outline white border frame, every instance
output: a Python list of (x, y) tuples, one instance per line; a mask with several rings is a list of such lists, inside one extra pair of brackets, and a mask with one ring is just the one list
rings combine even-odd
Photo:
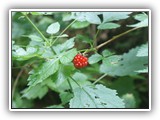
[[(9, 98), (8, 96), (9, 100), (9, 110), (12, 111), (150, 111), (151, 109), (151, 10), (149, 9), (10, 9), (9, 12)], [(124, 109), (126, 108), (122, 109), (99, 109), (101, 108), (95, 109), (46, 109), (48, 108), (44, 109), (31, 109), (25, 108), (27, 109), (23, 108), (22, 109), (20, 108), (12, 108), (11, 103), (12, 102), (11, 97), (12, 97), (11, 94), (11, 44), (12, 46), (11, 42), (12, 38), (11, 37), (12, 33), (11, 32), (11, 21), (12, 23), (11, 15), (12, 11), (20, 12), (21, 11), (47, 11), (45, 12), (50, 11), (58, 11), (62, 12), (69, 11), (93, 11), (97, 12), (102, 11), (129, 11), (133, 12), (140, 11), (146, 12), (145, 11), (149, 13), (149, 27), (148, 25), (149, 29), (149, 109)]]

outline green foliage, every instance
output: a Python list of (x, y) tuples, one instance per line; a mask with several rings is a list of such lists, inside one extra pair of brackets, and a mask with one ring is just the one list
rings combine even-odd
[(81, 22), (77, 21), (73, 24), (72, 24), (71, 28), (78, 29), (84, 28), (89, 26), (89, 22), (85, 22), (87, 21)]
[(101, 30), (106, 29), (114, 29), (120, 27), (120, 25), (115, 23), (103, 23), (99, 25), (98, 28), (99, 29), (103, 29)]
[(14, 60), (22, 61), (30, 59), (34, 57), (37, 57), (41, 55), (38, 48), (34, 47), (27, 47), (26, 50), (22, 48), (18, 47), (20, 48), (16, 48), (18, 49), (12, 51), (13, 59)]
[(44, 63), (34, 70), (30, 71), (29, 75), (30, 73), (30, 75), (28, 79), (29, 82), (28, 85), (33, 86), (37, 85), (37, 84), (42, 82), (51, 75), (55, 73), (59, 68), (59, 63), (58, 59), (51, 59)]
[(139, 49), (136, 56), (141, 57), (148, 56), (148, 43), (143, 45), (139, 48)]
[[(14, 88), (12, 102), (12, 108), (45, 108), (52, 109), (59, 108), (57, 109), (70, 108), (143, 108), (143, 106), (148, 107), (148, 103), (149, 98), (147, 97), (149, 89), (148, 81), (148, 38), (143, 36), (148, 36), (146, 32), (148, 27), (148, 13), (132, 12), (42, 12), (36, 11), (28, 12), (16, 12), (12, 13), (12, 79), (13, 77), (12, 87)], [(80, 69), (75, 68), (72, 62), (75, 56), (80, 53), (89, 58), (88, 59), (88, 66)], [(136, 23), (132, 25), (126, 25), (129, 23)], [(111, 38), (117, 38), (116, 42)], [(143, 30), (138, 27), (145, 27)], [(126, 26), (131, 28), (126, 30)], [(16, 79), (18, 79), (18, 84), (16, 84)], [(125, 36), (120, 38), (118, 35)], [(20, 70), (23, 65), (22, 73)], [(107, 44), (113, 42), (109, 45)]]
[(42, 38), (36, 35), (31, 35), (33, 34), (29, 35), (27, 36), (28, 35), (24, 36), (26, 35), (22, 35), (25, 37), (29, 37), (31, 40), (39, 42), (42, 42), (44, 40)]
[(58, 54), (69, 49), (73, 47), (75, 42), (74, 43), (74, 38), (72, 38), (70, 39), (65, 42), (61, 44), (59, 44), (53, 47), (53, 48), (56, 53), (57, 54)]
[(98, 62), (99, 61), (103, 58), (100, 54), (97, 53), (97, 54), (92, 55), (89, 59), (89, 64), (93, 64)]
[(31, 86), (22, 91), (23, 94), (22, 97), (25, 97), (29, 99), (34, 99), (38, 97), (39, 99), (43, 98), (46, 93), (48, 92), (48, 88), (46, 86), (39, 84), (38, 84), (34, 86)]
[(129, 14), (133, 13), (131, 12), (103, 12), (103, 23), (107, 22), (116, 21), (128, 18), (129, 16)]
[(122, 99), (121, 99), (117, 96), (115, 95), (117, 94), (115, 90), (111, 90), (111, 89), (104, 87), (106, 86), (100, 85), (99, 84), (94, 87), (95, 86), (85, 86), (81, 88), (74, 89), (73, 92), (74, 90), (74, 95), (73, 99), (70, 100), (70, 107), (73, 108), (124, 108), (124, 104)]
[(123, 99), (125, 104), (125, 108), (135, 108), (136, 106), (135, 99), (133, 95), (134, 94), (126, 94), (122, 96)]
[(135, 15), (134, 18), (139, 21), (141, 21), (137, 23), (132, 25), (128, 25), (128, 27), (147, 27), (148, 25), (148, 15), (144, 14), (137, 14), (139, 15)]
[(54, 34), (58, 32), (60, 29), (60, 25), (57, 21), (56, 23), (51, 23), (53, 24), (49, 25), (46, 31), (46, 32), (50, 34)]
[(107, 73), (108, 75), (115, 76), (122, 76), (131, 75), (135, 75), (138, 73), (135, 71), (141, 70), (146, 68), (146, 66), (144, 65), (148, 64), (148, 58), (147, 56), (141, 57), (137, 57), (137, 53), (141, 48), (142, 47), (137, 47), (133, 49), (132, 49), (127, 53), (126, 53), (121, 56), (114, 55), (106, 58), (104, 59), (102, 65), (100, 67), (100, 71), (103, 73)]

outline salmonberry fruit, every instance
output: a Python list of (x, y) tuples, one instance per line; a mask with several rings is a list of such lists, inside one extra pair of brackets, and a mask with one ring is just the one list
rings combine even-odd
[(82, 68), (88, 65), (88, 58), (82, 55), (83, 54), (78, 54), (74, 57), (73, 62), (73, 63), (76, 68)]

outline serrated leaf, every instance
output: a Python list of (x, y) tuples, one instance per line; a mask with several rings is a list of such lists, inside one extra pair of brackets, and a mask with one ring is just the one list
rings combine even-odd
[(147, 67), (144, 65), (148, 64), (148, 57), (144, 56), (145, 57), (138, 57), (136, 56), (137, 54), (138, 49), (139, 51), (139, 47), (135, 47), (137, 48), (132, 49), (127, 53), (123, 54), (122, 58), (118, 61), (111, 61), (116, 64), (105, 64), (109, 61), (106, 59), (104, 59), (102, 65), (100, 67), (100, 71), (103, 73), (107, 73), (108, 75), (115, 76), (119, 76), (134, 75), (138, 74), (139, 73), (135, 71), (146, 69), (145, 68)]
[(57, 44), (59, 45), (53, 47), (53, 48), (56, 53), (56, 54), (60, 54), (60, 53), (69, 49), (73, 47), (75, 43), (75, 41), (74, 43), (75, 38), (71, 38), (65, 42), (61, 44)]
[(122, 99), (123, 99), (125, 104), (125, 108), (135, 108), (136, 107), (136, 103), (135, 98), (133, 95), (134, 94), (130, 94), (128, 93), (124, 95), (123, 94)]
[[(74, 68), (75, 67), (71, 66), (69, 67), (68, 68), (66, 72), (70, 71), (69, 75), (68, 75), (65, 77), (69, 80), (65, 80), (62, 84), (58, 85), (60, 86), (55, 85), (51, 85), (54, 86), (54, 91), (56, 88), (56, 91), (61, 92), (63, 92), (69, 89), (70, 89), (70, 87), (68, 81), (70, 81), (72, 88), (74, 89), (78, 87), (80, 87), (72, 80), (74, 79), (77, 83), (82, 86), (91, 85), (91, 82), (86, 79), (88, 78), (85, 74), (77, 72), (73, 74), (72, 78), (74, 78), (72, 79), (68, 76), (71, 76), (72, 72), (70, 72), (74, 70)], [(80, 76), (81, 75), (83, 76)]]
[(103, 12), (103, 23), (113, 21), (115, 21), (128, 18), (129, 16), (129, 14), (133, 13), (131, 12)]
[(99, 62), (101, 60), (102, 60), (103, 57), (99, 54), (97, 53), (95, 54), (90, 57), (89, 58), (88, 62), (90, 63), (88, 64), (93, 64)]
[(80, 22), (81, 21), (76, 21), (75, 23), (71, 25), (71, 28), (78, 29), (84, 28), (89, 26), (90, 23), (86, 21)]
[[(61, 85), (67, 78), (71, 73), (72, 69), (70, 69), (70, 66), (65, 66), (67, 65), (60, 64), (58, 71), (54, 74), (55, 75), (51, 77), (56, 85), (57, 86)], [(67, 71), (66, 72), (66, 70), (67, 70)]]
[(148, 43), (143, 45), (142, 45), (139, 49), (136, 56), (140, 57), (147, 56), (148, 56)]
[(124, 104), (122, 99), (118, 97), (116, 91), (105, 87), (105, 86), (99, 84), (95, 86), (85, 86), (82, 88), (77, 88), (73, 90), (74, 94), (74, 96), (70, 101), (70, 108), (124, 108)]
[(46, 32), (50, 34), (54, 34), (58, 32), (60, 29), (60, 25), (57, 21), (56, 23), (51, 23), (53, 24), (49, 25), (46, 31)]
[(29, 82), (28, 85), (32, 85), (33, 86), (37, 85), (37, 84), (42, 82), (47, 78), (55, 73), (59, 68), (59, 59), (52, 59), (44, 63), (36, 69), (37, 70), (32, 73), (29, 74), (31, 74), (28, 79)]
[(48, 92), (48, 88), (45, 86), (40, 85), (42, 84), (38, 84), (34, 86), (30, 86), (21, 92), (23, 93), (22, 97), (24, 97), (28, 99), (34, 99), (38, 97), (39, 99), (43, 98), (44, 95)]
[(98, 28), (99, 29), (114, 29), (120, 27), (120, 25), (115, 23), (103, 23), (99, 25)]
[(88, 22), (92, 24), (100, 24), (101, 22), (100, 18), (97, 16), (98, 15), (93, 12), (86, 12), (85, 17)]
[(77, 54), (77, 50), (75, 48), (73, 49), (72, 49), (66, 52), (65, 51), (63, 55), (60, 59), (60, 60), (62, 64), (66, 64), (72, 61), (76, 54)]

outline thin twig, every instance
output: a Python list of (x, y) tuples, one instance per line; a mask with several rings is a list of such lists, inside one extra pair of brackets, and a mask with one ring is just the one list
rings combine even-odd
[(109, 40), (103, 43), (96, 47), (96, 49), (98, 49), (102, 47), (115, 40), (118, 38), (120, 38), (120, 37), (125, 35), (139, 28), (139, 27), (135, 28), (134, 28), (120, 34), (115, 36)]
[(102, 79), (108, 75), (106, 74), (103, 75), (94, 82), (93, 81), (93, 85), (100, 81)]
[(95, 51), (102, 47), (115, 40), (118, 38), (119, 38), (137, 29), (141, 27), (136, 27), (138, 28), (134, 28), (124, 32), (120, 34), (113, 37), (107, 41), (94, 48), (89, 49), (84, 52), (84, 54), (89, 53), (87, 52)]
[(72, 93), (73, 91), (73, 89), (69, 79), (67, 79), (67, 81), (71, 90)]
[(48, 42), (48, 41), (44, 35), (42, 33), (36, 26), (30, 19), (27, 15), (24, 15), (26, 18), (35, 29), (41, 36), (42, 37), (44, 41)]
[(24, 70), (24, 67), (22, 68), (21, 69), (17, 76), (13, 85), (12, 94), (12, 99), (13, 99), (16, 87), (20, 77)]
[[(70, 23), (59, 35), (60, 36), (73, 24), (76, 22), (76, 19)], [(54, 41), (51, 46), (53, 46), (53, 44), (61, 37), (57, 37)]]

